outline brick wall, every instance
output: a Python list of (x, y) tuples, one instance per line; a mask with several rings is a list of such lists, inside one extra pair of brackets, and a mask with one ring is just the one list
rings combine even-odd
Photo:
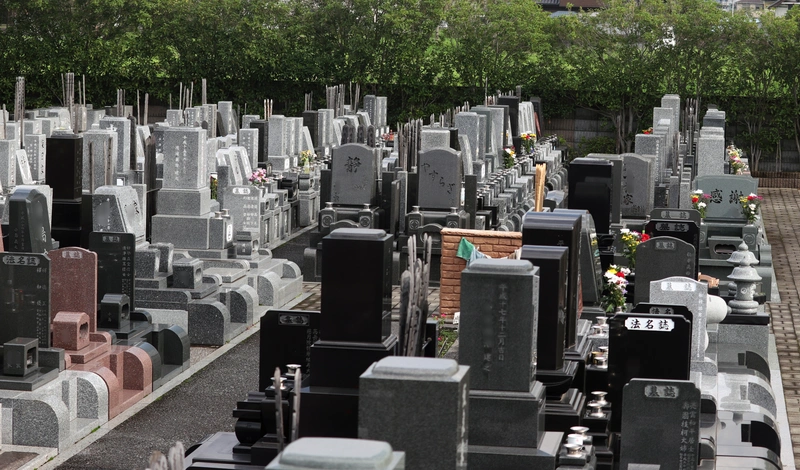
[(466, 266), (466, 261), (456, 256), (457, 250), (462, 237), (468, 239), (481, 252), (493, 258), (503, 258), (509, 256), (522, 245), (522, 234), (518, 232), (505, 232), (478, 230), (450, 229), (444, 228), (441, 232), (442, 239), (440, 301), (440, 313), (444, 315), (450, 315), (460, 310), (460, 292), (461, 272)]

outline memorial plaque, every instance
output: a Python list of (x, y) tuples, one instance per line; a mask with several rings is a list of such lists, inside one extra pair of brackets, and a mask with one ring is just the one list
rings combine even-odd
[(700, 421), (700, 391), (691, 381), (675, 380), (634, 379), (624, 387), (622, 397), (622, 414), (620, 458), (620, 468), (628, 468), (632, 464), (645, 464), (660, 465), (660, 468), (680, 470), (693, 470), (698, 468), (698, 457)]
[(311, 373), (311, 346), (319, 339), (320, 323), (320, 311), (280, 310), (272, 309), (267, 311), (261, 321), (259, 365), (259, 390), (263, 391), (272, 384), (272, 379), (276, 367), (280, 367), (282, 375), (288, 372), (287, 364), (297, 364), (301, 366), (303, 377)]
[(50, 309), (50, 259), (46, 254), (23, 253), (2, 253), (0, 257), (0, 297), (2, 304), (0, 311), (0, 345), (17, 337), (38, 338), (39, 348), (49, 348), (51, 344)]
[(97, 274), (97, 298), (101, 299), (107, 294), (126, 294), (130, 300), (131, 308), (135, 308), (134, 295), (135, 237), (132, 233), (112, 232), (92, 232), (89, 237), (89, 244), (90, 250), (96, 252), (98, 261)]
[[(650, 303), (658, 304), (660, 303), (682, 305), (687, 307), (692, 313), (692, 328), (693, 332), (692, 339), (692, 359), (696, 361), (703, 361), (705, 356), (705, 343), (708, 294), (707, 284), (697, 281), (692, 278), (675, 276), (658, 280), (650, 283)], [(641, 287), (645, 288), (646, 284)]]
[(235, 232), (241, 231), (260, 232), (260, 189), (254, 186), (230, 186), (225, 189), (225, 208), (229, 210), (232, 217)]

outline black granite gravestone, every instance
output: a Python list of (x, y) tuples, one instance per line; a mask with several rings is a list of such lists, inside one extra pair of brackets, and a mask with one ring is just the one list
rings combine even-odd
[(0, 301), (3, 305), (0, 309), (0, 345), (17, 337), (37, 338), (39, 348), (49, 348), (51, 344), (50, 307), (50, 258), (44, 254), (22, 253), (1, 253), (0, 258)]
[(508, 106), (508, 116), (510, 120), (511, 130), (511, 136), (515, 137), (519, 136), (519, 110), (520, 98), (516, 96), (499, 96), (497, 102), (500, 105), (504, 105)]
[(649, 301), (649, 282), (674, 276), (683, 276), (696, 279), (697, 275), (696, 258), (696, 250), (692, 245), (676, 238), (667, 236), (660, 236), (648, 240), (639, 244), (636, 250), (636, 287), (642, 286), (634, 290), (634, 304)]
[(609, 232), (611, 208), (611, 197), (613, 177), (613, 166), (611, 162), (603, 160), (588, 158), (577, 158), (570, 163), (569, 172), (569, 188), (568, 209), (584, 209), (589, 210), (592, 216), (598, 233), (605, 234)]
[(272, 309), (267, 311), (261, 321), (259, 369), (259, 390), (263, 391), (272, 384), (275, 368), (280, 366), (282, 374), (288, 373), (287, 364), (296, 364), (301, 366), (302, 374), (307, 377), (311, 370), (311, 347), (319, 338), (321, 316), (319, 311), (276, 310)]
[(91, 232), (89, 239), (89, 249), (97, 253), (98, 257), (98, 287), (97, 291), (98, 299), (102, 299), (107, 294), (126, 294), (130, 300), (130, 305), (135, 309), (134, 282), (135, 235), (131, 233), (113, 232)]
[(327, 281), (322, 284), (320, 339), (328, 341), (346, 341), (380, 343), (391, 334), (391, 280), (393, 239), (382, 230), (338, 229), (323, 239), (323, 252), (322, 277)]
[(8, 243), (4, 246), (8, 252), (30, 253), (44, 253), (52, 249), (50, 225), (49, 221), (47, 199), (37, 188), (19, 188), (11, 196), (9, 202), (9, 218)]
[(258, 129), (258, 148), (257, 163), (266, 165), (267, 161), (269, 136), (269, 122), (266, 120), (254, 120), (250, 122), (250, 128)]
[(619, 432), (621, 423), (622, 389), (632, 378), (644, 378), (689, 380), (692, 330), (690, 321), (680, 315), (658, 315), (634, 313), (616, 314), (609, 321), (609, 333), (608, 396), (612, 409), (608, 430)]
[(80, 198), (82, 193), (83, 175), (83, 137), (76, 134), (56, 134), (46, 139), (46, 171), (45, 178), (47, 183), (52, 189), (54, 199), (67, 199), (74, 200)]
[(398, 340), (391, 332), (391, 282), (393, 237), (382, 230), (342, 228), (334, 231), (323, 239), (322, 288), (320, 339), (311, 348), (311, 362), (314, 366), (308, 385), (301, 390), (304, 411), (300, 416), (300, 436), (357, 437), (358, 384), (360, 375), (373, 363), (396, 352)]
[(699, 224), (693, 221), (687, 220), (651, 219), (645, 226), (645, 232), (652, 237), (668, 236), (676, 238), (690, 244), (695, 247), (695, 271), (692, 278), (696, 279), (699, 266), (700, 232)]
[(523, 245), (521, 255), (521, 259), (529, 261), (535, 266), (539, 267), (541, 272), (546, 274), (540, 278), (540, 291), (539, 306), (537, 342), (537, 371), (553, 371), (564, 368), (564, 355), (565, 345), (564, 334), (566, 319), (566, 302), (568, 274), (567, 270), (569, 251), (568, 247), (531, 245)]
[(569, 249), (568, 267), (567, 271), (569, 276), (566, 311), (565, 338), (566, 348), (570, 348), (576, 345), (576, 325), (579, 314), (578, 309), (579, 275), (580, 238), (582, 219), (582, 214), (574, 212), (549, 213), (539, 212), (529, 212), (524, 215), (522, 226), (522, 245), (531, 245), (561, 246)]

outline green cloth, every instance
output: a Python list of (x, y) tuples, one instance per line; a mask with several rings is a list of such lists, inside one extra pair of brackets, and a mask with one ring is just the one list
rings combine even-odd
[(458, 257), (468, 261), (472, 258), (473, 253), (475, 250), (475, 246), (465, 238), (462, 237), (458, 247), (457, 254)]

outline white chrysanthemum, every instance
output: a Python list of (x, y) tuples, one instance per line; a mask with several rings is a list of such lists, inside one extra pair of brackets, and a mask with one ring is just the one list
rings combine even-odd
[(755, 211), (756, 209), (756, 205), (754, 204), (749, 204), (748, 206), (750, 210)]
[(708, 205), (707, 204), (703, 202), (699, 202), (698, 205), (699, 208), (704, 208)]
[(703, 190), (699, 189), (694, 191), (693, 190), (692, 194), (700, 195), (704, 194)]
[(624, 229), (620, 229), (620, 232), (621, 234), (630, 233), (630, 230), (626, 228), (622, 228)]

